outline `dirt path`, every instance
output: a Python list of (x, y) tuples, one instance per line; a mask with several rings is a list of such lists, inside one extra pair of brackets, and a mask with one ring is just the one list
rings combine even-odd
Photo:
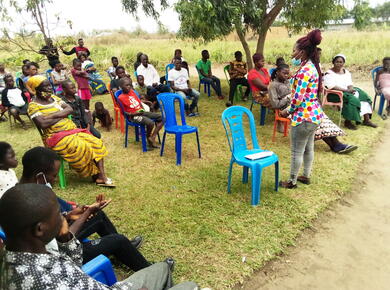
[(312, 229), (305, 232), (296, 247), (290, 249), (289, 253), (278, 260), (269, 264), (241, 287), (235, 289), (257, 290), (292, 289), (352, 289), (356, 290), (365, 289), (390, 289), (390, 156), (389, 152), (390, 144), (390, 131), (387, 129), (383, 136), (382, 140), (374, 154), (367, 164), (366, 174), (359, 177), (356, 193), (350, 195), (327, 211), (322, 216)]

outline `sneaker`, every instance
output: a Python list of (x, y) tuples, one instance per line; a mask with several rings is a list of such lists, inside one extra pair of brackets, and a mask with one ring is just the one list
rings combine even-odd
[(297, 182), (298, 181), (304, 184), (309, 185), (310, 183), (310, 178), (308, 178), (304, 176), (298, 176), (297, 178)]
[(292, 181), (280, 181), (279, 184), (280, 187), (289, 189), (293, 189), (297, 188), (297, 185), (292, 183)]
[(351, 145), (347, 145), (344, 149), (336, 152), (336, 153), (341, 154), (347, 154), (359, 148), (357, 147), (359, 146)]
[(225, 107), (231, 107), (232, 105), (232, 103), (231, 102), (227, 102), (225, 105), (227, 106)]
[(197, 116), (196, 113), (192, 113), (188, 114), (188, 117), (193, 117)]

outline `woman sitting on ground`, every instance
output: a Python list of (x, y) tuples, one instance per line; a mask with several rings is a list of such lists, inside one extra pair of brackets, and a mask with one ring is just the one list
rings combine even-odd
[(251, 69), (248, 74), (248, 82), (250, 86), (252, 92), (253, 100), (258, 103), (266, 107), (270, 107), (270, 103), (268, 95), (268, 86), (270, 82), (270, 76), (267, 69), (265, 67), (264, 69), (265, 61), (264, 57), (261, 53), (257, 53), (253, 55), (253, 61), (255, 68)]
[[(345, 120), (345, 127), (352, 130), (357, 130), (356, 126), (351, 122), (354, 121), (359, 125), (361, 122), (361, 118), (363, 115), (363, 125), (375, 128), (378, 127), (369, 119), (372, 112), (371, 104), (372, 102), (367, 93), (353, 85), (351, 73), (343, 67), (347, 58), (343, 54), (338, 54), (332, 59), (333, 67), (325, 73), (324, 80), (324, 86), (328, 89), (343, 91), (343, 103), (342, 114)], [(339, 102), (339, 96), (332, 94), (328, 94), (328, 100), (332, 102)]]
[(34, 122), (39, 129), (43, 131), (43, 140), (46, 146), (52, 149), (64, 159), (80, 176), (85, 177), (91, 176), (97, 185), (106, 186), (114, 186), (112, 180), (106, 176), (104, 166), (104, 158), (108, 153), (101, 140), (91, 135), (89, 131), (77, 128), (74, 122), (68, 119), (68, 115), (72, 113), (73, 109), (59, 98), (53, 95), (49, 81), (44, 76), (34, 76), (29, 79), (27, 83), (37, 97), (29, 105), (28, 112)]

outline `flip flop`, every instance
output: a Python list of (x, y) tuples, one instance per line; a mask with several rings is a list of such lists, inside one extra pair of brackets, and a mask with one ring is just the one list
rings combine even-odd
[(112, 187), (112, 188), (116, 187), (113, 183), (112, 179), (111, 178), (107, 178), (107, 181), (104, 183), (97, 183), (96, 181), (96, 185), (103, 187)]

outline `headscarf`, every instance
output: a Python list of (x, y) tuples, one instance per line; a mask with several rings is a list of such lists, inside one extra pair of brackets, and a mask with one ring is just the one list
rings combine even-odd
[(45, 77), (41, 75), (36, 75), (31, 77), (30, 77), (27, 82), (27, 86), (30, 88), (34, 95), (36, 94), (36, 89), (42, 82), (46, 80), (46, 77)]
[(343, 58), (344, 62), (346, 62), (346, 56), (345, 55), (340, 53), (340, 54), (335, 55), (332, 60), (332, 64), (334, 62), (336, 58), (340, 57)]

